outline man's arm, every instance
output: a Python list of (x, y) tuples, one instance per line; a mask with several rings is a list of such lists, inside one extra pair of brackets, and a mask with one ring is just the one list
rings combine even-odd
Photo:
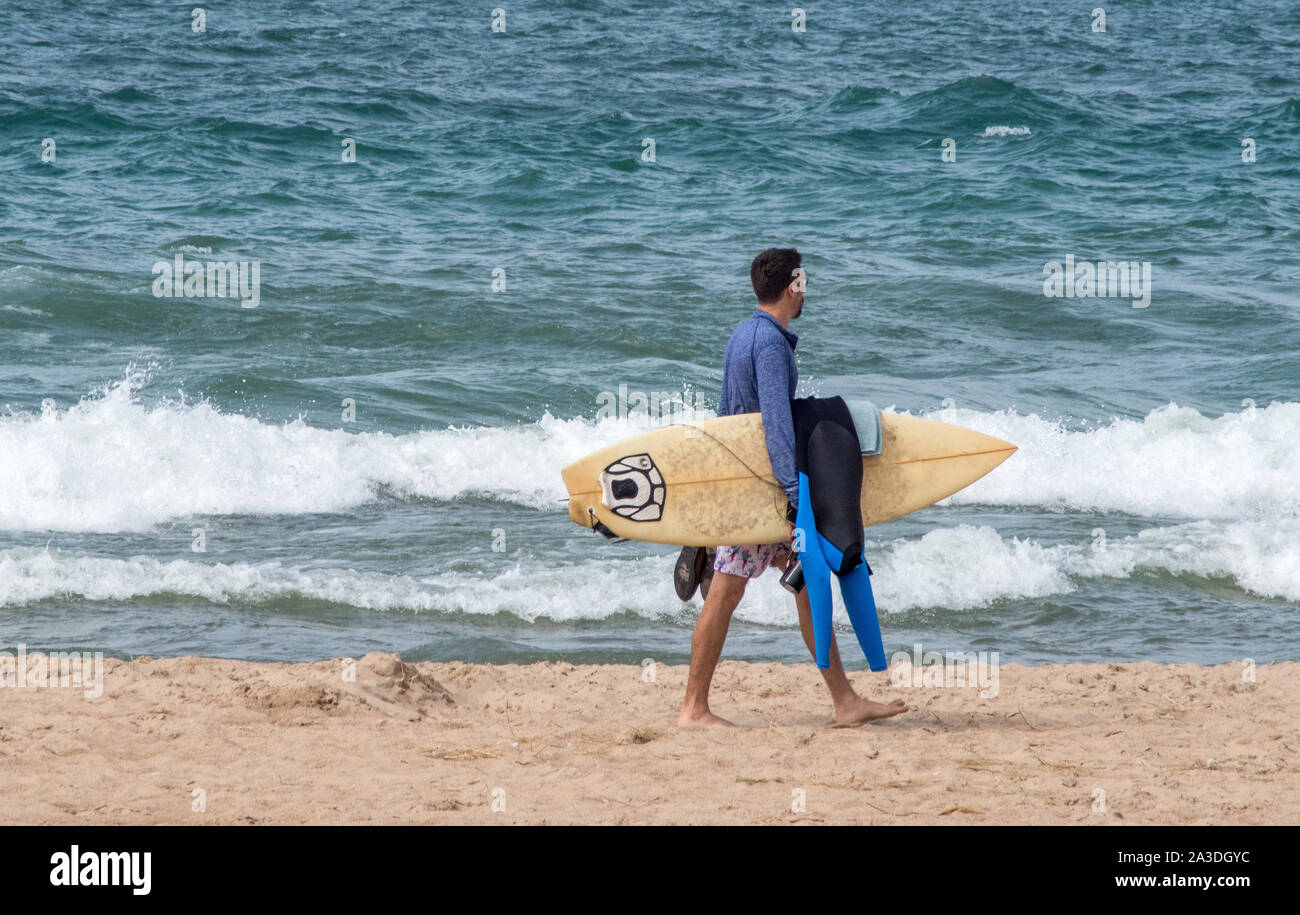
[(785, 491), (791, 504), (797, 505), (799, 488), (795, 464), (795, 443), (790, 401), (790, 384), (789, 365), (784, 345), (775, 343), (763, 347), (754, 354), (758, 397), (765, 434), (766, 444), (774, 475)]

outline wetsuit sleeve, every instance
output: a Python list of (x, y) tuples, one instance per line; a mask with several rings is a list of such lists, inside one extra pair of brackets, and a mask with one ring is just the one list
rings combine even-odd
[(767, 448), (774, 475), (785, 491), (790, 502), (797, 505), (799, 496), (799, 483), (795, 468), (795, 443), (790, 401), (791, 382), (788, 358), (783, 343), (764, 346), (755, 353), (755, 367), (759, 405), (764, 427)]

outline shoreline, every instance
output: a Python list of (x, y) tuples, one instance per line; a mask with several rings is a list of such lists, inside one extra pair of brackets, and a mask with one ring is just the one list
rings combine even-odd
[(851, 728), (832, 727), (829, 698), (813, 665), (722, 661), (714, 682), (712, 710), (743, 727), (683, 730), (675, 725), (688, 669), (683, 665), (627, 665), (407, 663), (390, 654), (371, 654), (354, 662), (264, 663), (204, 658), (105, 659), (102, 697), (90, 700), (74, 687), (1, 687), (0, 822), (7, 824), (911, 824), (1254, 825), (1300, 823), (1299, 738), (1291, 711), (1300, 695), (1300, 661), (1257, 666), (1132, 663), (1000, 666), (996, 696), (980, 697), (978, 686), (894, 687), (889, 673), (850, 673), (858, 692), (874, 700), (904, 699), (907, 714)]

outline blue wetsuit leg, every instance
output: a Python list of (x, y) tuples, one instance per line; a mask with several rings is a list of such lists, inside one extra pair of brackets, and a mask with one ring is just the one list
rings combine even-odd
[(802, 538), (804, 549), (798, 552), (811, 611), (816, 663), (819, 669), (829, 669), (829, 652), (833, 632), (832, 627), (833, 606), (830, 587), (831, 570), (822, 552), (822, 539), (817, 531), (810, 503), (809, 484), (806, 474), (799, 472), (800, 485), (799, 502), (796, 520), (796, 535)]
[[(804, 548), (799, 554), (812, 615), (816, 663), (820, 670), (829, 668), (829, 651), (833, 633), (833, 604), (830, 588), (831, 571), (842, 566), (843, 554), (817, 532), (809, 495), (810, 487), (805, 473), (799, 473), (800, 493), (796, 527), (802, 533)], [(884, 671), (887, 666), (872, 587), (864, 556), (862, 562), (846, 575), (837, 577), (847, 613), (872, 671)]]
[(839, 585), (849, 618), (872, 671), (884, 671), (887, 666), (877, 612), (867, 567), (864, 556), (863, 562), (846, 575), (840, 576)]

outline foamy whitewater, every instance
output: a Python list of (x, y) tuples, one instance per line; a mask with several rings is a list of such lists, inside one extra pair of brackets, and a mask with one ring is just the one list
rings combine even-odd
[[(1071, 595), (1087, 582), (1115, 583), (1158, 576), (1227, 583), (1245, 595), (1300, 603), (1300, 481), (1289, 442), (1300, 439), (1300, 404), (1276, 403), (1214, 418), (1169, 403), (1139, 421), (1119, 419), (1084, 429), (1008, 410), (991, 413), (947, 408), (924, 415), (1016, 442), (1020, 450), (1002, 469), (946, 501), (949, 506), (1026, 509), (1084, 520), (1069, 535), (1007, 536), (987, 524), (954, 523), (904, 537), (879, 536), (896, 525), (871, 529), (868, 543), (878, 604), (885, 613), (985, 610), (1000, 603)], [(137, 393), (149, 375), (135, 370), (65, 409), (48, 403), (40, 413), (11, 412), (0, 419), (0, 473), (28, 484), (0, 492), (0, 526), (12, 531), (140, 534), (168, 525), (207, 530), (209, 516), (328, 516), (396, 504), (428, 505), (453, 513), (490, 501), (503, 516), (523, 511), (537, 525), (570, 534), (559, 471), (584, 452), (652, 427), (647, 416), (557, 419), (548, 413), (535, 423), (501, 427), (452, 428), (400, 435), (313, 427), (300, 419), (276, 424), (222, 411), (206, 400), (142, 403)], [(166, 560), (147, 555), (116, 557), (68, 552), (48, 544), (0, 551), (0, 607), (19, 608), (54, 600), (126, 602), (138, 599), (194, 599), (226, 606), (257, 607), (304, 600), (369, 611), (512, 616), (527, 622), (609, 621), (629, 614), (648, 620), (681, 619), (684, 609), (672, 593), (670, 549), (629, 543), (600, 559), (525, 549), (504, 551), (490, 565), (412, 575), (303, 560), (227, 561), (200, 554)], [(737, 618), (754, 625), (780, 627), (791, 623), (790, 601), (771, 576), (754, 584)]]
[[(547, 413), (535, 423), (504, 427), (465, 427), (398, 435), (317, 428), (299, 420), (276, 424), (221, 411), (207, 401), (143, 404), (133, 394), (147, 376), (136, 372), (63, 410), (50, 403), (40, 414), (13, 412), (0, 417), (0, 474), (25, 484), (0, 490), (0, 528), (36, 531), (142, 531), (158, 523), (207, 515), (285, 515), (339, 512), (382, 498), (450, 501), (473, 496), (544, 510), (566, 497), (559, 470), (588, 451), (652, 428), (647, 416), (558, 419)], [(1294, 443), (1300, 441), (1300, 404), (1279, 402), (1213, 418), (1172, 403), (1156, 409), (1140, 421), (1117, 419), (1090, 429), (1071, 429), (1060, 422), (1004, 411), (989, 413), (950, 408), (920, 415), (1016, 442), (1019, 452), (999, 470), (950, 498), (948, 503), (1116, 513), (1148, 518), (1294, 518), (1300, 515), (1300, 477)], [(713, 411), (691, 410), (686, 416), (707, 419)]]

